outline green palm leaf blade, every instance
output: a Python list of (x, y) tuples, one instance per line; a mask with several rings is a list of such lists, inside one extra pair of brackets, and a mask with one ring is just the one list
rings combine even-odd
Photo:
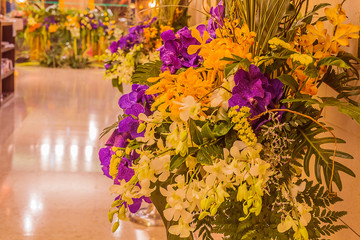
[[(335, 139), (331, 137), (320, 137), (318, 135), (328, 131), (315, 123), (311, 123), (306, 128), (299, 130), (298, 134), (295, 138), (292, 154), (292, 159), (303, 159), (303, 168), (306, 175), (310, 176), (310, 166), (313, 159), (314, 172), (316, 180), (320, 183), (322, 183), (323, 177), (328, 186), (332, 175), (333, 162), (332, 158), (334, 154), (334, 149), (327, 149), (322, 147), (323, 144), (334, 144)], [(343, 172), (351, 176), (355, 176), (354, 172), (349, 168), (342, 164), (334, 160), (334, 171), (333, 180), (337, 186), (340, 191), (342, 189), (342, 185), (340, 176), (339, 171)], [(343, 159), (354, 159), (350, 154), (340, 151), (336, 151), (336, 157)], [(337, 139), (337, 143), (345, 143), (345, 141), (341, 139)]]

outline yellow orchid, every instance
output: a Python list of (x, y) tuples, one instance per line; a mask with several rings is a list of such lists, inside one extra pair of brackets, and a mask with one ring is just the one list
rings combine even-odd
[(356, 39), (359, 38), (359, 34), (358, 33), (360, 30), (360, 26), (358, 26), (351, 24), (339, 24), (337, 27), (333, 40), (343, 46), (348, 46), (349, 44), (348, 38), (354, 38)]
[(346, 14), (344, 10), (343, 10), (341, 5), (339, 4), (337, 4), (336, 7), (332, 8), (326, 8), (325, 10), (325, 14), (327, 18), (330, 22), (331, 24), (336, 26), (337, 25), (343, 23), (346, 19)]
[[(180, 115), (183, 109), (181, 109), (182, 105), (178, 105), (188, 96), (191, 96), (203, 106), (208, 106), (211, 100), (207, 93), (214, 91), (213, 90), (219, 86), (214, 82), (213, 71), (207, 71), (204, 69), (193, 69), (192, 67), (177, 75), (173, 75), (168, 71), (162, 72), (158, 78), (151, 78), (147, 80), (150, 82), (158, 82), (152, 86), (145, 92), (148, 94), (158, 94), (152, 106), (153, 110), (157, 109), (164, 114), (169, 114), (172, 119), (176, 121), (181, 121)], [(199, 114), (201, 117), (201, 109)]]
[(51, 24), (53, 25), (50, 25), (48, 29), (50, 33), (53, 33), (57, 31), (58, 27), (56, 24)]
[(191, 35), (200, 42), (200, 45), (193, 45), (189, 46), (188, 50), (188, 54), (192, 55), (193, 54), (194, 54), (205, 45), (207, 41), (210, 37), (209, 33), (206, 31), (204, 31), (203, 36), (202, 38), (199, 31), (200, 30), (194, 29), (191, 31)]
[(327, 31), (328, 30), (324, 29), (324, 23), (322, 21), (318, 21), (316, 24), (316, 29), (315, 26), (308, 24), (306, 27), (308, 32), (313, 34), (318, 37), (323, 38), (327, 37), (326, 36)]

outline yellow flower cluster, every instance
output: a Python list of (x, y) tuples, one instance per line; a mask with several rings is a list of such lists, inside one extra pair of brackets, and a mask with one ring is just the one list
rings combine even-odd
[(285, 49), (291, 50), (293, 49), (291, 45), (288, 43), (284, 41), (277, 37), (273, 37), (275, 38), (270, 39), (268, 42), (270, 46), (270, 47), (274, 49), (278, 47), (278, 46)]
[(158, 32), (157, 28), (153, 27), (149, 27), (151, 28), (146, 28), (142, 29), (144, 30), (144, 36), (147, 43), (151, 41), (150, 40), (157, 37)]
[(170, 117), (174, 120), (180, 120), (180, 106), (178, 103), (183, 101), (187, 96), (191, 96), (203, 106), (207, 106), (211, 100), (209, 94), (222, 83), (217, 83), (217, 82), (212, 71), (207, 71), (203, 68), (197, 69), (193, 69), (192, 67), (177, 75), (173, 75), (168, 71), (161, 73), (159, 77), (151, 78), (148, 79), (149, 82), (158, 82), (151, 86), (145, 93), (150, 95), (154, 94), (158, 94), (152, 106), (152, 110), (157, 109), (165, 115), (170, 113)]
[(306, 54), (293, 54), (289, 57), (291, 58), (293, 62), (297, 62), (305, 66), (307, 66), (312, 63), (313, 63), (313, 58), (310, 56)]
[(121, 149), (116, 147), (112, 147), (112, 151), (116, 153), (111, 156), (111, 158), (109, 168), (109, 175), (113, 177), (113, 179), (117, 176), (118, 172), (119, 165), (124, 154), (124, 153)]
[(59, 26), (55, 24), (51, 24), (48, 29), (49, 33), (53, 33), (57, 31), (58, 27)]
[(209, 43), (206, 43), (209, 38), (210, 38), (209, 34), (205, 30), (202, 39), (199, 32), (196, 28), (192, 30), (192, 36), (198, 40), (202, 45), (191, 45), (188, 49), (188, 54), (194, 54), (200, 49), (199, 55), (203, 57), (204, 62), (203, 63), (204, 67), (208, 69), (212, 69), (216, 71), (223, 71), (225, 67), (229, 62), (228, 61), (220, 60), (226, 57), (233, 58), (233, 54), (246, 59), (252, 60), (252, 55), (250, 52), (250, 48), (254, 43), (254, 37), (257, 35), (253, 32), (250, 32), (248, 26), (244, 25), (243, 27), (239, 28), (234, 28), (232, 36), (226, 33), (229, 31), (222, 31), (218, 29), (217, 34), (219, 37), (213, 40)]
[(235, 124), (234, 128), (238, 133), (238, 135), (239, 139), (249, 146), (253, 146), (257, 143), (257, 139), (255, 135), (247, 118), (250, 114), (250, 108), (246, 107), (245, 106), (241, 107), (239, 111), (236, 110), (239, 109), (239, 106), (236, 106), (229, 109), (228, 113), (228, 117), (231, 118), (231, 122)]
[[(310, 63), (310, 58), (314, 58), (314, 61), (317, 62), (326, 57), (335, 56), (341, 51), (340, 46), (349, 46), (349, 39), (353, 38), (355, 39), (359, 38), (360, 27), (352, 24), (343, 24), (346, 19), (346, 13), (339, 4), (333, 8), (326, 8), (325, 13), (326, 17), (333, 26), (332, 35), (328, 34), (328, 30), (324, 28), (324, 23), (321, 21), (317, 21), (315, 25), (310, 24), (306, 26), (307, 34), (302, 34), (299, 32), (295, 38), (293, 43), (291, 43), (295, 51), (299, 53), (299, 54), (291, 56), (291, 59), (299, 62), (305, 66), (300, 66), (295, 70), (293, 75), (298, 82), (302, 93), (313, 95), (317, 93), (316, 82), (326, 73), (327, 69), (325, 66), (320, 66), (321, 70), (318, 78), (308, 78), (303, 72), (308, 63)], [(303, 55), (309, 56), (307, 58)]]

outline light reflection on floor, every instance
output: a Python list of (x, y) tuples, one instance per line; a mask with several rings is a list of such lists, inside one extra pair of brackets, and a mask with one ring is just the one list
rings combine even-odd
[(16, 95), (14, 99), (0, 109), (0, 239), (12, 240), (31, 239), (42, 240), (104, 239), (153, 240), (164, 239), (164, 232), (162, 228), (146, 228), (124, 221), (118, 231), (111, 233), (111, 225), (107, 219), (107, 213), (113, 199), (109, 192), (111, 181), (104, 177), (100, 171), (97, 153), (105, 140), (98, 140), (99, 135), (103, 128), (113, 123), (116, 119), (118, 112), (117, 100), (120, 94), (114, 88), (102, 78), (103, 70), (89, 70), (53, 69), (26, 67), (19, 67), (16, 83)]

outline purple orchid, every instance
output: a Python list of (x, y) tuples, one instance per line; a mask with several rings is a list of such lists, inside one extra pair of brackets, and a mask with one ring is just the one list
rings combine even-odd
[(282, 89), (283, 85), (280, 80), (276, 79), (271, 79), (267, 76), (262, 73), (258, 67), (254, 65), (250, 65), (248, 73), (244, 70), (240, 70), (234, 75), (235, 86), (232, 91), (232, 96), (229, 100), (229, 107), (240, 106), (246, 106), (250, 108), (251, 117), (266, 111), (266, 109), (273, 109), (280, 99), (282, 95)]
[(215, 8), (211, 7), (210, 12), (211, 16), (209, 20), (208, 19), (208, 24), (207, 29), (211, 37), (216, 38), (216, 34), (215, 32), (218, 27), (219, 29), (219, 26), (223, 26), (223, 20), (224, 16), (225, 8), (222, 1), (221, 0)]
[(48, 30), (50, 25), (56, 24), (56, 21), (54, 16), (49, 16), (51, 17), (45, 17), (44, 20), (43, 25), (45, 26), (46, 30)]
[[(137, 132), (139, 121), (137, 118), (140, 113), (144, 113), (148, 116), (152, 114), (151, 110), (151, 106), (154, 97), (145, 93), (145, 92), (149, 87), (145, 85), (133, 84), (131, 92), (122, 96), (119, 100), (119, 107), (124, 110), (124, 112), (127, 116), (119, 122), (118, 129), (116, 128), (106, 143), (106, 147), (99, 150), (99, 157), (104, 175), (112, 179), (109, 172), (112, 155), (116, 153), (112, 149), (113, 146), (122, 148), (126, 148), (130, 140), (143, 136), (144, 132), (140, 133)], [(125, 180), (127, 183), (134, 175), (134, 171), (131, 167), (133, 162), (141, 156), (133, 150), (128, 156), (122, 158), (118, 167), (118, 171), (117, 175), (114, 179), (114, 184), (120, 184), (121, 180)], [(138, 211), (143, 200), (151, 204), (150, 198), (144, 197), (133, 199), (134, 203), (128, 206), (131, 212), (134, 213)], [(116, 198), (119, 199), (120, 195)]]
[(118, 52), (117, 51), (119, 46), (119, 42), (118, 41), (114, 41), (110, 44), (109, 49), (111, 52), (112, 53)]
[[(125, 202), (122, 204), (125, 204), (126, 207), (128, 207), (131, 213), (136, 213), (140, 208), (143, 200), (144, 201), (148, 203), (152, 203), (149, 197), (145, 197), (143, 196), (139, 198), (134, 198), (133, 200), (133, 204), (129, 205)], [(116, 200), (120, 199), (120, 196), (119, 196), (114, 199)]]
[(107, 146), (109, 147), (102, 148), (100, 149), (99, 154), (99, 158), (102, 166), (102, 170), (105, 176), (106, 176), (111, 179), (113, 179), (112, 178), (109, 173), (109, 167), (112, 153), (111, 148), (111, 147)]
[[(161, 68), (162, 72), (169, 70), (173, 74), (182, 67), (187, 67), (185, 68), (194, 67), (198, 67), (201, 60), (201, 57), (197, 54), (189, 55), (187, 52), (188, 47), (191, 45), (199, 45), (200, 43), (191, 35), (191, 31), (186, 27), (180, 29), (176, 34), (171, 30), (165, 31), (160, 35), (164, 43), (158, 50), (160, 51), (160, 57), (163, 62), (163, 64)], [(202, 35), (205, 30), (205, 25), (199, 25), (197, 28)]]

